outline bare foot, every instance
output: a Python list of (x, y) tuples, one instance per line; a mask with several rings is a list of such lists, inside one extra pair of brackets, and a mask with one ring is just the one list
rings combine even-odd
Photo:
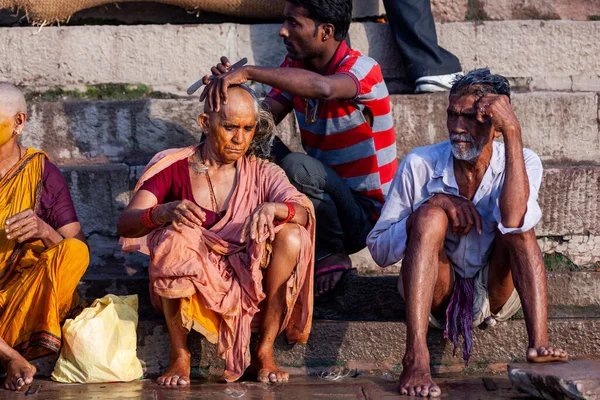
[(288, 382), (289, 378), (289, 374), (279, 369), (275, 363), (272, 354), (263, 354), (259, 355), (258, 354), (252, 359), (251, 369), (256, 372), (257, 381), (265, 383)]
[(427, 355), (420, 357), (411, 357), (406, 354), (403, 363), (403, 370), (400, 377), (400, 384), (399, 391), (401, 395), (405, 395), (421, 397), (438, 397), (441, 395), (441, 391), (438, 385), (433, 381), (430, 373), (429, 358)]
[(165, 374), (164, 374), (157, 379), (157, 383), (162, 386), (177, 387), (187, 386), (190, 382), (190, 353), (186, 351), (171, 353), (170, 363), (169, 367)]
[(314, 287), (315, 297), (318, 297), (335, 288), (341, 279), (345, 271), (343, 270), (327, 273), (318, 274), (318, 271), (322, 270), (322, 269), (334, 266), (344, 266), (348, 269), (350, 269), (352, 265), (351, 261), (348, 255), (343, 253), (335, 253), (319, 261), (315, 265), (315, 271), (316, 271)]
[(535, 363), (560, 362), (568, 362), (568, 353), (564, 350), (559, 348), (555, 348), (550, 346), (541, 346), (537, 348), (530, 348), (527, 350), (526, 357), (528, 362)]
[(13, 391), (18, 391), (26, 385), (30, 385), (36, 372), (36, 368), (28, 362), (20, 355), (17, 352), (16, 355), (3, 365), (7, 373), (4, 383), (4, 388)]

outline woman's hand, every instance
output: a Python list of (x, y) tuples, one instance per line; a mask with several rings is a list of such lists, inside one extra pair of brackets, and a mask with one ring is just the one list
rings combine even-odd
[[(242, 228), (241, 239), (242, 242), (246, 242), (248, 237), (257, 242), (262, 242), (269, 237), (271, 241), (275, 239), (275, 226), (274, 222), (279, 204), (275, 203), (262, 203), (246, 219)], [(287, 213), (287, 207), (281, 203), (281, 206), (285, 207)]]
[(206, 215), (202, 209), (191, 201), (187, 200), (181, 200), (162, 204), (156, 207), (152, 214), (152, 220), (156, 223), (161, 225), (168, 222), (172, 222), (173, 227), (177, 232), (182, 232), (184, 225), (193, 229), (200, 228), (206, 219)]
[(40, 219), (32, 209), (27, 209), (11, 217), (6, 220), (6, 229), (7, 239), (14, 239), (21, 243), (33, 239), (44, 239), (48, 238), (53, 230), (50, 226)]

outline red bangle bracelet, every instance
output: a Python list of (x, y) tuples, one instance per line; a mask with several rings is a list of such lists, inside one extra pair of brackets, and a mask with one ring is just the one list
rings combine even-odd
[(155, 223), (152, 219), (152, 213), (157, 206), (156, 204), (155, 206), (154, 206), (143, 211), (140, 216), (140, 219), (143, 226), (148, 229), (153, 229), (159, 226), (159, 225)]
[(288, 209), (288, 214), (286, 219), (282, 220), (277, 222), (277, 225), (281, 225), (290, 222), (294, 217), (296, 212), (293, 204), (289, 202), (284, 202)]

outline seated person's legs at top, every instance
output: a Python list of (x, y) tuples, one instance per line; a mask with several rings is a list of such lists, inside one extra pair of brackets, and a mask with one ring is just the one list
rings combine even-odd
[(396, 43), (401, 55), (409, 81), (415, 83), (415, 93), (435, 92), (449, 90), (456, 75), (462, 70), (458, 58), (438, 45), (436, 31), (431, 9), (430, 0), (384, 0), (389, 25), (394, 35)]
[[(149, 271), (153, 304), (166, 318), (171, 343), (170, 364), (166, 372), (157, 381), (160, 385), (180, 387), (190, 384), (190, 354), (186, 342), (188, 333), (192, 328), (217, 345), (217, 353), (226, 360), (224, 379), (230, 382), (239, 379), (248, 367), (258, 380), (264, 382), (287, 382), (288, 374), (276, 367), (273, 355), (273, 345), (278, 334), (285, 331), (289, 343), (306, 343), (310, 331), (312, 315), (312, 285), (314, 215), (311, 202), (293, 187), (280, 167), (266, 160), (273, 135), (273, 122), (270, 114), (262, 110), (255, 93), (247, 87), (233, 86), (228, 88), (229, 102), (218, 111), (211, 111), (206, 104), (199, 121), (207, 137), (202, 144), (160, 153), (150, 163), (137, 185), (135, 195), (118, 222), (118, 232), (125, 237), (123, 251), (139, 250), (150, 254)], [(260, 334), (258, 346), (250, 358), (250, 333), (255, 328)]]
[(31, 382), (36, 369), (25, 360), (59, 352), (61, 341), (61, 322), (77, 303), (75, 290), (89, 263), (89, 252), (65, 181), (60, 172), (48, 159), (44, 152), (21, 147), (18, 143), (27, 119), (25, 99), (19, 89), (9, 83), (0, 83), (0, 191), (0, 223), (3, 227), (0, 237), (0, 300), (0, 362), (7, 374), (4, 385), (6, 389), (17, 390)]
[[(546, 294), (546, 279), (542, 256), (535, 237), (534, 227), (541, 218), (541, 211), (537, 201), (542, 175), (541, 161), (534, 152), (522, 147), (520, 127), (511, 107), (508, 81), (504, 77), (491, 74), (486, 68), (470, 72), (456, 82), (450, 92), (447, 123), (450, 141), (415, 149), (409, 153), (400, 166), (379, 220), (367, 240), (372, 255), (379, 265), (386, 266), (402, 260), (399, 290), (406, 302), (407, 340), (400, 383), (400, 394), (427, 396), (440, 396), (440, 389), (431, 379), (426, 335), (428, 326), (444, 329), (446, 334), (457, 347), (459, 335), (463, 337), (463, 356), (467, 364), (471, 353), (472, 327), (505, 321), (517, 312), (522, 303), (529, 341), (525, 354), (529, 362), (567, 361), (565, 350), (549, 346), (547, 335)], [(502, 135), (503, 143), (493, 141)]]

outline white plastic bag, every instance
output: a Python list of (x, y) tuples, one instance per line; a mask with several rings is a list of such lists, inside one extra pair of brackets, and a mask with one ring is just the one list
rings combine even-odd
[(138, 297), (134, 295), (121, 297), (110, 294), (102, 298), (95, 300), (91, 306), (85, 309), (74, 319), (68, 319), (62, 328), (63, 344), (60, 355), (51, 377), (55, 381), (65, 383), (79, 383), (126, 382), (136, 380), (142, 377), (143, 373), (142, 365), (136, 355), (137, 343), (136, 331), (138, 320)]

